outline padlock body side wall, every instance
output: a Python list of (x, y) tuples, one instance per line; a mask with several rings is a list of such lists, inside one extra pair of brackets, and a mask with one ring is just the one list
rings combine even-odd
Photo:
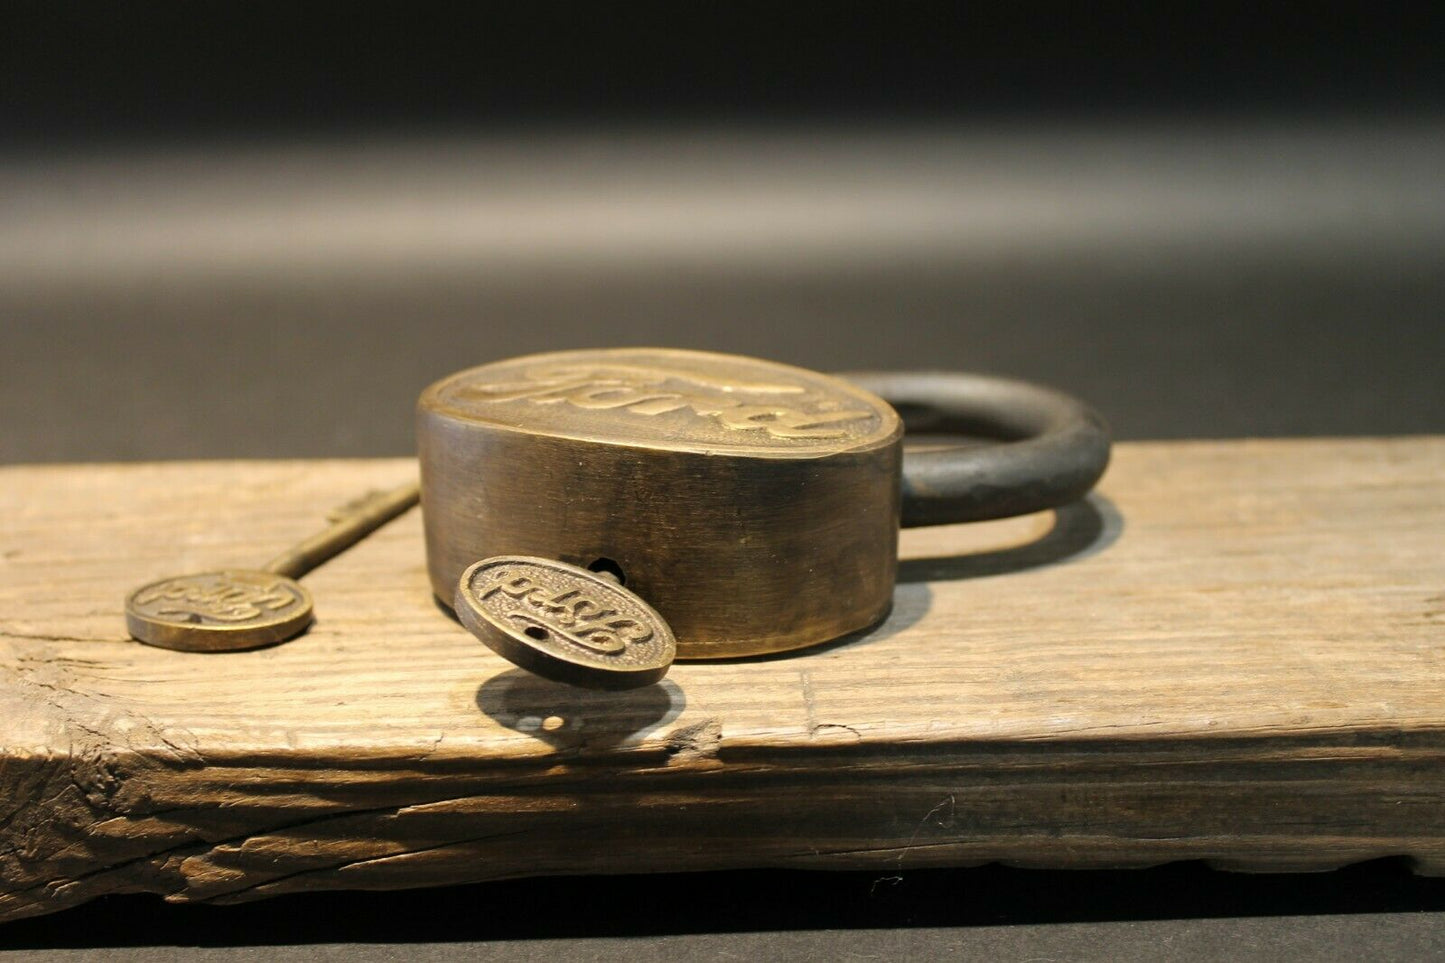
[(499, 555), (528, 555), (552, 558), (586, 567), (604, 558), (621, 567), (626, 583), (672, 624), (682, 659), (725, 658), (781, 651), (827, 642), (880, 621), (890, 609), (897, 566), (901, 432), (869, 447), (804, 458), (665, 450), (542, 435), (466, 420), (422, 406), (417, 415), (423, 510), (431, 584), (438, 598), (450, 606), (461, 571), (479, 559)]

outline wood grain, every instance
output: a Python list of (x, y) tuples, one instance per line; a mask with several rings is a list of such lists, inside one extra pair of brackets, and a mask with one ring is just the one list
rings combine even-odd
[(315, 888), (396, 888), (525, 875), (769, 866), (873, 869), (883, 874), (996, 860), (1042, 866), (1130, 866), (1197, 858), (1240, 869), (1321, 869), (1377, 856), (1408, 855), (1422, 872), (1445, 872), (1445, 438), (1123, 444), (1098, 496), (1059, 514), (905, 532), (895, 611), (881, 628), (822, 649), (767, 659), (677, 665), (663, 684), (627, 694), (575, 691), (528, 677), (496, 658), (432, 603), (415, 511), (308, 576), (319, 620), (306, 636), (270, 650), (214, 655), (159, 651), (126, 640), (121, 598), (132, 585), (171, 573), (256, 564), (313, 530), (335, 504), (414, 475), (414, 461), (256, 462), (10, 467), (0, 473), (0, 918), (50, 912), (113, 891), (153, 891), (171, 900), (229, 902)]

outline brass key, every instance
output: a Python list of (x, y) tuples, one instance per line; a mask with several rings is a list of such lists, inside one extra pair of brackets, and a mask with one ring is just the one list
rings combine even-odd
[(285, 641), (303, 632), (314, 620), (311, 594), (295, 580), (354, 544), (379, 527), (408, 510), (419, 501), (419, 486), (413, 482), (389, 491), (371, 493), (330, 513), (330, 526), (269, 561), (261, 570), (229, 570), (171, 577), (139, 587), (126, 598), (126, 622), (131, 635), (141, 642), (173, 650), (214, 652), (249, 649)]

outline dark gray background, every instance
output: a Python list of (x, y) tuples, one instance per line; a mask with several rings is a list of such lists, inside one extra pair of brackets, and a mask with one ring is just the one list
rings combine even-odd
[(1055, 384), (1091, 399), (1127, 438), (1426, 432), (1442, 428), (1445, 259), (1445, 122), (1426, 115), (1404, 118), (1138, 120), (789, 127), (654, 127), (526, 134), (338, 135), (306, 141), (131, 147), (40, 157), (22, 153), (0, 168), (0, 402), (10, 428), (0, 440), (3, 461), (404, 454), (412, 449), (410, 407), (423, 385), (458, 368), (530, 351), (610, 344), (656, 344), (744, 352), (822, 369), (944, 367), (1007, 373)]
[[(426, 383), (457, 368), (523, 352), (586, 345), (660, 344), (744, 352), (819, 368), (956, 367), (1032, 377), (1084, 395), (1129, 439), (1438, 432), (1444, 428), (1445, 127), (1437, 25), (1417, 10), (1310, 9), (1307, 15), (1076, 10), (1032, 5), (835, 9), (826, 15), (773, 3), (669, 17), (663, 5), (631, 5), (599, 19), (579, 4), (549, 2), (451, 12), (162, 2), (133, 12), (85, 4), (8, 4), (0, 30), (0, 462), (407, 454), (414, 397)], [(206, 945), (227, 960), (302, 943), (308, 955), (364, 958), (812, 957), (1213, 958), (1417, 957), (1445, 952), (1445, 886), (1388, 860), (1317, 876), (1236, 876), (1189, 863), (1137, 872), (1040, 872), (996, 868), (879, 875), (760, 872), (499, 883), (411, 893), (323, 894), (234, 908), (169, 907), (150, 897), (114, 897), (61, 915), (0, 927), (0, 947), (111, 947), (116, 959), (172, 957), (166, 946)]]

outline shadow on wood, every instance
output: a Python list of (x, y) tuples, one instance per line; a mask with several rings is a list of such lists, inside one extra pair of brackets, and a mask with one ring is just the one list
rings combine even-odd
[(1096, 492), (1079, 501), (1055, 510), (1053, 526), (1043, 535), (1030, 543), (994, 550), (954, 556), (901, 559), (897, 579), (900, 584), (977, 578), (1014, 573), (1085, 557), (1104, 551), (1117, 541), (1124, 529), (1124, 517), (1108, 498)]
[(477, 707), (500, 726), (533, 736), (559, 749), (609, 748), (639, 739), (679, 717), (687, 701), (680, 687), (668, 680), (634, 690), (618, 691), (591, 690), (554, 682), (520, 669), (511, 669), (490, 677), (476, 690)]

